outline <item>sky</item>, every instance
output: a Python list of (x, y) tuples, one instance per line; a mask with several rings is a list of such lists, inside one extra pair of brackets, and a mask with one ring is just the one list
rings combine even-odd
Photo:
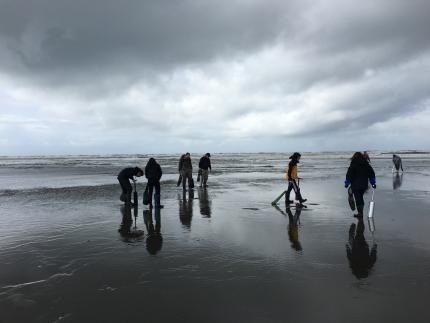
[(147, 153), (206, 152), (253, 152), (430, 149), (430, 80), (430, 1), (426, 0), (288, 0), (123, 0), (0, 0), (0, 155)]

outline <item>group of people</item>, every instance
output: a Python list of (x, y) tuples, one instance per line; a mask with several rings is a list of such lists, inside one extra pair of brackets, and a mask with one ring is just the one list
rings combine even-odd
[[(351, 208), (357, 208), (357, 217), (363, 217), (364, 201), (364, 194), (368, 189), (369, 184), (376, 190), (376, 178), (375, 173), (370, 163), (369, 155), (365, 152), (355, 152), (352, 157), (350, 165), (346, 174), (345, 186), (348, 190)], [(160, 180), (162, 176), (162, 171), (160, 166), (154, 158), (150, 158), (145, 168), (145, 171), (138, 167), (123, 169), (118, 175), (118, 180), (122, 189), (122, 193), (120, 199), (126, 203), (131, 203), (132, 186), (130, 180), (145, 175), (148, 180), (146, 191), (149, 197), (149, 203), (151, 208), (154, 203), (155, 208), (162, 208), (160, 201)], [(298, 167), (301, 157), (300, 153), (296, 152), (289, 157), (290, 161), (286, 170), (286, 178), (288, 182), (288, 186), (285, 196), (285, 202), (287, 206), (295, 202), (289, 198), (292, 190), (294, 191), (296, 200), (301, 205), (308, 200), (303, 198), (300, 189), (300, 178), (298, 174)], [(190, 190), (194, 189), (193, 168), (190, 153), (187, 152), (180, 157), (178, 165), (179, 178), (177, 186), (181, 184), (184, 191), (187, 189), (187, 183)], [(199, 170), (197, 179), (200, 183), (200, 187), (207, 187), (208, 176), (212, 169), (210, 157), (210, 153), (207, 153), (200, 158), (199, 165)], [(397, 172), (403, 171), (402, 162), (400, 156), (393, 154), (393, 161), (394, 167)], [(155, 190), (153, 203), (153, 194)]]
[[(150, 158), (148, 161), (144, 171), (138, 167), (130, 167), (122, 169), (117, 177), (122, 190), (120, 200), (133, 207), (131, 200), (133, 189), (130, 180), (134, 182), (136, 177), (140, 177), (144, 175), (147, 179), (147, 184), (144, 195), (144, 204), (149, 204), (150, 207), (163, 208), (160, 202), (161, 192), (160, 181), (163, 173), (161, 167), (154, 158)], [(187, 152), (180, 157), (178, 168), (179, 174), (178, 187), (182, 181), (183, 190), (185, 191), (188, 183), (188, 187), (191, 191), (194, 188), (193, 169), (190, 153)], [(208, 177), (212, 169), (210, 157), (211, 157), (210, 153), (207, 153), (200, 158), (199, 165), (198, 179), (201, 187), (207, 187)], [(149, 199), (145, 202), (145, 195)]]

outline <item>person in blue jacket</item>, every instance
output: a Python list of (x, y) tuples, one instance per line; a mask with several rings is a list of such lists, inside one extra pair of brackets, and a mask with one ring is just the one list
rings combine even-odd
[(376, 186), (376, 182), (375, 173), (372, 167), (366, 160), (362, 153), (356, 151), (351, 159), (351, 163), (348, 169), (346, 176), (345, 184), (345, 188), (351, 187), (354, 197), (358, 212), (357, 217), (363, 217), (364, 201), (364, 194), (368, 187), (368, 181), (375, 190)]

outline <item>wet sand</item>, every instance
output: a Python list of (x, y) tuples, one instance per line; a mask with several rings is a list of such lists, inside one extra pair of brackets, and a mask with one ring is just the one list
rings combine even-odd
[[(115, 184), (92, 187), (73, 187), (65, 189), (14, 191), (3, 193), (0, 197), (2, 209), (0, 231), (1, 258), (0, 271), (0, 322), (127, 322), (136, 321), (159, 322), (388, 322), (429, 322), (430, 316), (427, 309), (430, 280), (429, 191), (408, 188), (414, 179), (413, 174), (394, 191), (395, 178), (387, 176), (380, 179), (375, 198), (375, 230), (373, 236), (364, 217), (364, 233), (360, 236), (360, 224), (352, 215), (341, 180), (337, 179), (302, 181), (302, 192), (309, 199), (308, 208), (301, 211), (299, 217), (294, 208), (288, 213), (281, 200), (277, 209), (269, 204), (283, 189), (283, 182), (233, 181), (227, 186), (214, 183), (207, 190), (197, 189), (191, 198), (169, 182), (162, 186), (163, 209), (159, 215), (140, 206), (134, 219), (135, 211), (124, 209), (118, 200), (119, 188)], [(144, 230), (141, 237), (136, 230)], [(143, 193), (143, 183), (138, 190)]]

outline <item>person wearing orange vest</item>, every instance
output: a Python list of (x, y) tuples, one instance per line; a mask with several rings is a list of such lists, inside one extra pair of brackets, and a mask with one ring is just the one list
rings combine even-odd
[(301, 153), (296, 152), (291, 156), (288, 158), (292, 160), (289, 163), (288, 168), (286, 173), (286, 177), (288, 181), (288, 188), (286, 192), (285, 198), (286, 204), (287, 206), (295, 201), (290, 200), (290, 193), (293, 189), (294, 191), (296, 196), (296, 200), (298, 200), (301, 204), (307, 201), (307, 199), (303, 199), (301, 195), (300, 189), (298, 185), (298, 180), (300, 179), (298, 176), (298, 169), (297, 165), (299, 162), (301, 157)]

